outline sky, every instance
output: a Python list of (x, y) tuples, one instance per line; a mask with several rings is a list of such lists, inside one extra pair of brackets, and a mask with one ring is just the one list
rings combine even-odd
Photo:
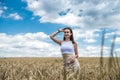
[[(103, 31), (105, 31), (105, 35), (103, 51), (103, 56), (105, 57), (109, 57), (110, 55), (111, 47), (113, 40), (114, 35), (116, 35), (114, 48), (113, 55), (116, 56), (120, 57), (120, 4), (120, 0), (0, 0), (0, 57), (61, 57), (60, 46), (52, 41), (49, 36), (51, 34), (61, 28), (67, 27), (71, 27), (72, 28), (74, 37), (76, 42), (77, 42), (78, 46), (79, 57), (100, 57), (101, 46), (102, 38)], [(63, 39), (63, 34), (62, 32), (58, 34), (55, 37), (61, 40)]]

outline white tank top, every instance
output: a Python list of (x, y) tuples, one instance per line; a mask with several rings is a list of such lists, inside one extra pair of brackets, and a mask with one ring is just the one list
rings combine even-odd
[(74, 54), (74, 46), (72, 42), (73, 41), (63, 41), (61, 44), (61, 50), (62, 54)]

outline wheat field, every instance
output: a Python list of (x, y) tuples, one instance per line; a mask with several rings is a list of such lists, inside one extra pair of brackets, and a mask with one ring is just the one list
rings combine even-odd
[[(0, 80), (63, 80), (63, 73), (62, 58), (58, 58), (60, 57), (56, 58), (0, 58)], [(109, 62), (109, 58), (103, 58), (103, 65), (100, 65), (100, 58), (78, 58), (78, 61), (79, 59), (81, 69), (79, 74), (76, 75), (80, 76), (78, 78), (74, 78), (74, 76), (70, 77), (68, 76), (67, 80), (120, 80), (120, 62), (119, 64), (120, 60), (119, 58), (114, 58), (111, 63), (110, 65)]]

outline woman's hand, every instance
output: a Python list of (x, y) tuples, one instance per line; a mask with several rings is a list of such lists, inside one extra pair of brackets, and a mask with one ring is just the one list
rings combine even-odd
[(64, 32), (64, 28), (62, 28), (57, 31), (61, 32)]
[(74, 55), (70, 57), (70, 61), (72, 64), (75, 60), (75, 57), (77, 56)]

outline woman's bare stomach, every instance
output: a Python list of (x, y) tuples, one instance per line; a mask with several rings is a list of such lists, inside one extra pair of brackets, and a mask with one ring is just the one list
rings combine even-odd
[(71, 54), (64, 54), (62, 55), (63, 57), (64, 62), (65, 61), (74, 62), (75, 60), (75, 55)]
[(75, 56), (76, 55), (70, 54), (62, 54), (63, 58)]

